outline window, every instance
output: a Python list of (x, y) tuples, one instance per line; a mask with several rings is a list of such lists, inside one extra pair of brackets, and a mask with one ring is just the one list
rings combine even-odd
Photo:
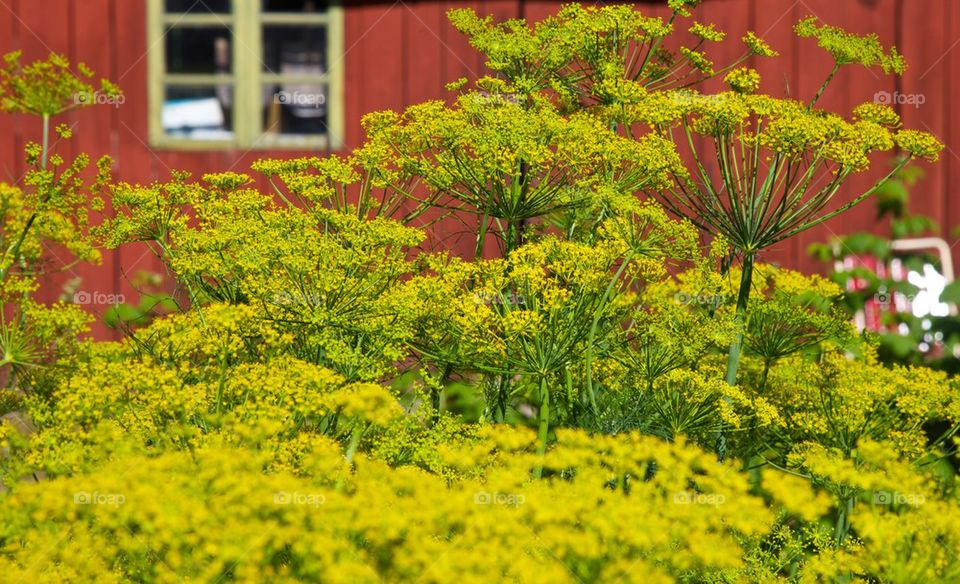
[(256, 148), (339, 148), (343, 137), (342, 7), (338, 0), (148, 0), (148, 51), (151, 145), (161, 148), (205, 149)]

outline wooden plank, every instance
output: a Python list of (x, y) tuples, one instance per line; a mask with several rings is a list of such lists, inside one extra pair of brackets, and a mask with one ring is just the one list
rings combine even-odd
[[(18, 5), (17, 15), (20, 32), (19, 40), (23, 53), (22, 62), (26, 64), (38, 60), (46, 60), (51, 53), (69, 55), (72, 42), (70, 18), (72, 14), (68, 0), (52, 0), (48, 3), (22, 2)], [(35, 297), (42, 302), (53, 302), (58, 298), (65, 283), (74, 276), (64, 267), (70, 263), (69, 254), (60, 246), (51, 246), (44, 255), (46, 274)], [(41, 120), (32, 116), (20, 116), (20, 128), (21, 148), (27, 141), (41, 142), (43, 134)], [(59, 142), (52, 129), (58, 124), (70, 121), (68, 116), (60, 115), (51, 120), (50, 138), (52, 147), (51, 151), (59, 154), (69, 161), (73, 158), (74, 150), (72, 143)], [(22, 163), (17, 173), (22, 173), (27, 170)]]
[(354, 147), (362, 140), (363, 134), (359, 121), (362, 114), (360, 101), (358, 97), (362, 90), (362, 79), (364, 75), (364, 64), (361, 59), (361, 53), (353, 49), (362, 39), (365, 33), (363, 19), (358, 18), (355, 7), (350, 7), (344, 13), (344, 52), (343, 56), (344, 68), (344, 92), (345, 100), (344, 109), (345, 141), (348, 148)]
[[(951, 246), (955, 266), (960, 266), (960, 242), (953, 232), (960, 224), (960, 204), (957, 193), (960, 188), (960, 110), (952, 97), (960, 93), (960, 46), (954, 46), (947, 53), (942, 62), (945, 72), (946, 92), (940, 97), (944, 105), (945, 135), (943, 136), (947, 149), (941, 159), (941, 164), (945, 167), (943, 188), (945, 192), (943, 198), (945, 227), (944, 232)], [(952, 0), (943, 0), (947, 30), (946, 39), (960, 39), (960, 7)]]
[(360, 128), (360, 118), (367, 113), (380, 110), (401, 108), (403, 99), (403, 25), (405, 8), (397, 4), (362, 4), (348, 9), (345, 52), (347, 61), (346, 75), (348, 88), (346, 114), (347, 136), (348, 146), (355, 146), (362, 135)]
[[(445, 18), (441, 30), (440, 39), (444, 49), (441, 53), (440, 65), (442, 69), (442, 77), (447, 83), (462, 77), (473, 80), (486, 74), (487, 70), (484, 66), (486, 58), (470, 45), (467, 37), (459, 32)], [(456, 0), (443, 2), (445, 12), (452, 9), (463, 8), (473, 8), (481, 17), (489, 15), (482, 2)]]
[[(116, 135), (117, 153), (116, 177), (120, 180), (132, 183), (148, 183), (156, 179), (166, 179), (170, 175), (161, 159), (148, 147), (148, 51), (161, 50), (160, 45), (150, 46), (147, 41), (146, 0), (132, 2), (125, 0), (113, 0), (111, 43), (116, 74), (113, 79), (123, 90), (127, 98), (122, 107), (116, 109), (117, 131)], [(163, 274), (162, 264), (141, 245), (128, 245), (118, 250), (114, 279), (120, 293), (124, 294), (127, 302), (136, 303), (140, 294), (130, 282), (140, 270)]]
[[(0, 182), (15, 183), (19, 175), (16, 161), (21, 158), (17, 145), (16, 134), (18, 130), (16, 116), (5, 113), (0, 113)], [(19, 44), (18, 31), (18, 22), (15, 17), (16, 4), (14, 0), (3, 0), (4, 4), (0, 5), (0, 55), (4, 55), (18, 48)]]
[[(116, 72), (113, 66), (113, 48), (110, 43), (102, 40), (112, 38), (111, 0), (87, 0), (79, 11), (76, 5), (71, 5), (71, 61), (75, 63), (84, 62), (96, 73), (91, 85), (97, 90), (101, 78), (113, 78)], [(116, 156), (115, 148), (117, 109), (124, 104), (100, 103), (74, 111), (67, 121), (74, 130), (73, 144), (76, 152), (89, 154), (91, 166), (87, 174), (91, 177), (95, 172), (95, 161), (103, 155)], [(119, 292), (119, 257), (115, 251), (104, 250), (102, 265), (79, 264), (70, 274), (81, 279), (81, 289), (90, 294), (92, 298), (101, 298)], [(103, 323), (103, 315), (109, 306), (92, 305), (87, 307), (97, 318), (93, 332), (97, 338), (118, 338), (118, 332), (107, 329)], [(92, 221), (99, 223), (103, 218), (102, 214), (96, 214)]]
[(455, 56), (454, 51), (440, 38), (441, 30), (450, 25), (445, 15), (442, 4), (438, 2), (418, 2), (403, 5), (404, 34), (403, 77), (403, 105), (407, 106), (430, 100), (448, 98), (448, 93), (443, 86), (451, 80), (445, 79), (441, 65), (441, 55)]
[[(23, 53), (21, 61), (25, 63), (46, 59), (51, 52), (68, 54), (70, 45), (70, 29), (68, 19), (69, 5), (68, 0), (52, 0), (48, 3), (31, 2), (20, 0), (14, 7), (17, 29), (18, 47)], [(37, 119), (20, 116), (17, 134), (17, 152), (21, 154), (27, 141), (40, 141), (42, 132), (40, 123)], [(21, 156), (17, 156), (16, 175), (21, 176), (26, 169)]]
[(118, 109), (118, 175), (122, 180), (130, 182), (146, 182), (156, 177), (156, 160), (148, 145), (147, 52), (154, 50), (161, 50), (160, 46), (148, 47), (146, 24), (146, 7), (144, 1), (130, 2), (114, 0), (114, 38), (113, 45), (115, 65), (117, 73), (114, 80), (120, 86), (127, 98), (123, 106)]
[[(937, 0), (920, 4), (913, 2), (900, 3), (902, 12), (897, 20), (903, 45), (901, 49), (908, 61), (909, 67), (898, 87), (899, 95), (907, 102), (899, 107), (905, 127), (931, 132), (943, 141), (947, 135), (947, 122), (945, 109), (948, 93), (947, 55), (960, 43), (960, 39), (949, 36), (949, 24), (946, 3)], [(948, 165), (944, 162), (953, 155), (946, 150), (941, 163), (933, 164), (924, 162), (918, 163), (925, 173), (925, 177), (912, 194), (910, 211), (932, 217), (947, 234), (949, 229), (946, 213), (946, 180)], [(911, 31), (923, 31), (923, 34), (912, 34)]]

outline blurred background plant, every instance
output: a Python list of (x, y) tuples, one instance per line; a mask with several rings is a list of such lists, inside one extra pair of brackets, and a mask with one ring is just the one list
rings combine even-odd
[(956, 310), (960, 297), (960, 282), (946, 280), (952, 275), (949, 253), (942, 253), (942, 249), (949, 249), (932, 218), (910, 212), (911, 195), (923, 188), (924, 171), (917, 165), (905, 165), (880, 187), (874, 199), (877, 223), (885, 226), (886, 234), (860, 232), (834, 237), (831, 241), (810, 245), (809, 253), (829, 265), (831, 278), (845, 290), (841, 303), (861, 331), (878, 337), (880, 358), (884, 363), (922, 364), (954, 373), (960, 372), (960, 322)]

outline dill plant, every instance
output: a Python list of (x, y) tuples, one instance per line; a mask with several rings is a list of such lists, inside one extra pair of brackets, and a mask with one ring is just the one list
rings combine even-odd
[[(743, 60), (776, 53), (752, 32), (743, 35), (744, 57), (722, 67), (711, 62), (708, 47), (727, 36), (709, 24), (687, 22), (696, 0), (670, 0), (671, 18), (648, 18), (629, 7), (566, 7), (543, 23), (499, 22), (457, 9), (450, 19), (488, 59), (495, 76), (452, 84), (453, 98), (365, 116), (366, 142), (345, 156), (257, 161), (251, 170), (267, 177), (271, 189), (262, 193), (247, 173), (176, 174), (151, 184), (108, 184), (114, 212), (95, 232), (108, 247), (146, 242), (178, 282), (178, 310), (134, 329), (119, 343), (76, 343), (51, 371), (47, 389), (14, 401), (33, 418), (38, 432), (29, 438), (0, 421), (0, 537), (2, 573), (50, 580), (433, 581), (502, 579), (537, 582), (884, 581), (954, 581), (960, 509), (941, 460), (956, 452), (957, 380), (923, 368), (886, 368), (832, 308), (840, 291), (831, 282), (756, 262), (767, 244), (829, 217), (823, 205), (837, 192), (808, 189), (818, 171), (835, 168), (840, 181), (863, 167), (871, 152), (899, 146), (915, 157), (935, 157), (939, 142), (901, 127), (889, 109), (862, 105), (849, 120), (802, 103), (757, 95), (760, 78)], [(845, 63), (902, 69), (902, 59), (876, 42), (805, 20), (797, 28)], [(424, 249), (424, 226), (441, 217), (466, 222), (475, 237), (473, 258)], [(485, 409), (480, 423), (467, 423), (444, 410), (444, 393), (451, 382), (477, 387)], [(700, 133), (725, 162), (718, 179), (679, 153)], [(65, 347), (71, 321), (54, 312), (40, 346)], [(122, 493), (118, 508), (76, 503), (78, 493)], [(695, 84), (722, 75), (731, 91), (702, 96)], [(677, 31), (693, 40), (673, 52), (665, 47)], [(489, 238), (500, 242), (497, 257), (479, 257)], [(50, 480), (28, 485), (19, 479), (46, 475)], [(885, 504), (878, 494), (910, 495)], [(406, 375), (417, 379), (410, 389), (397, 386)], [(928, 437), (931, 422), (947, 429)]]
[[(709, 44), (724, 41), (724, 32), (697, 22), (686, 31), (696, 42), (671, 54), (662, 44), (694, 2), (674, 5), (674, 14), (666, 20), (646, 17), (628, 7), (586, 8), (574, 4), (531, 28), (521, 21), (495, 23), (468, 10), (453, 11), (451, 20), (489, 60), (487, 64), (509, 84), (510, 103), (519, 108), (541, 103), (545, 98), (572, 119), (586, 114), (610, 130), (603, 144), (616, 145), (622, 138), (643, 145), (670, 145), (657, 150), (661, 180), (647, 186), (634, 180), (624, 181), (617, 167), (607, 170), (606, 160), (597, 166), (603, 174), (589, 184), (590, 198), (560, 207), (540, 206), (542, 222), (562, 228), (571, 238), (590, 241), (594, 231), (583, 229), (586, 217), (607, 217), (628, 212), (638, 192), (660, 201), (664, 207), (700, 228), (707, 237), (720, 236), (731, 248), (730, 257), (742, 258), (735, 316), (737, 330), (729, 346), (724, 379), (735, 386), (748, 322), (748, 309), (757, 258), (766, 248), (843, 213), (873, 194), (897, 170), (831, 212), (826, 209), (849, 177), (868, 168), (871, 154), (899, 147), (911, 157), (935, 160), (943, 146), (930, 134), (902, 129), (898, 115), (890, 108), (868, 103), (855, 108), (850, 119), (814, 107), (842, 66), (855, 64), (900, 74), (907, 65), (895, 48), (886, 50), (874, 35), (860, 37), (807, 18), (795, 26), (799, 37), (812, 37), (834, 57), (836, 65), (809, 103), (757, 94), (761, 81), (757, 71), (740, 66), (749, 56), (776, 57), (778, 53), (751, 31), (741, 38), (745, 48), (742, 59), (718, 69), (708, 56)], [(697, 83), (722, 76), (730, 91), (706, 95), (696, 92)], [(718, 177), (707, 172), (705, 160), (716, 158), (719, 165)], [(514, 179), (527, 180), (523, 162), (515, 166)], [(684, 152), (693, 163), (689, 172), (676, 153)], [(697, 146), (696, 135), (708, 138), (705, 148)], [(786, 337), (805, 335), (797, 327)], [(587, 369), (591, 367), (591, 350), (587, 353)], [(767, 346), (768, 354), (780, 350)]]
[[(22, 64), (20, 51), (5, 54), (0, 72), (0, 113), (21, 114), (40, 119), (40, 143), (29, 141), (25, 147), (26, 173), (14, 184), (0, 183), (0, 299), (4, 310), (0, 322), (0, 371), (5, 377), (6, 386), (20, 391), (45, 388), (48, 384), (47, 372), (37, 367), (68, 355), (76, 343), (76, 335), (86, 330), (89, 320), (86, 314), (75, 307), (61, 303), (46, 306), (32, 298), (44, 277), (51, 273), (47, 247), (60, 245), (75, 258), (59, 270), (67, 269), (82, 261), (99, 262), (100, 253), (90, 233), (91, 211), (103, 210), (102, 192), (110, 179), (111, 158), (103, 157), (97, 161), (95, 178), (91, 180), (83, 173), (90, 163), (89, 155), (80, 154), (72, 161), (65, 160), (57, 151), (58, 143), (72, 138), (72, 130), (64, 123), (51, 128), (53, 118), (70, 110), (91, 105), (92, 101), (82, 97), (94, 95), (94, 88), (88, 81), (95, 74), (82, 62), (74, 68), (63, 56), (53, 54), (46, 60)], [(110, 96), (119, 95), (119, 88), (103, 79), (99, 90)]]

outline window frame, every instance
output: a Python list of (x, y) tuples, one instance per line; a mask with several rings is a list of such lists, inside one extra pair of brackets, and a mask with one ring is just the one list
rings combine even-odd
[[(343, 0), (329, 0), (327, 12), (314, 14), (288, 13), (261, 13), (261, 1), (233, 0), (230, 14), (194, 13), (165, 13), (164, 0), (147, 0), (147, 57), (149, 136), (150, 147), (158, 149), (200, 151), (247, 149), (251, 150), (334, 150), (342, 147), (344, 132), (344, 49)], [(233, 88), (233, 138), (228, 140), (198, 140), (167, 135), (162, 126), (162, 112), (166, 89), (169, 85), (212, 86), (230, 84)], [(326, 87), (327, 132), (323, 134), (301, 135), (271, 135), (263, 132), (262, 89), (264, 82), (322, 82)], [(272, 25), (300, 25), (325, 24), (327, 39), (327, 71), (323, 74), (304, 76), (278, 74), (263, 71), (263, 28)], [(225, 26), (232, 32), (231, 53), (232, 72), (207, 74), (167, 74), (165, 30), (171, 24), (182, 26)]]

